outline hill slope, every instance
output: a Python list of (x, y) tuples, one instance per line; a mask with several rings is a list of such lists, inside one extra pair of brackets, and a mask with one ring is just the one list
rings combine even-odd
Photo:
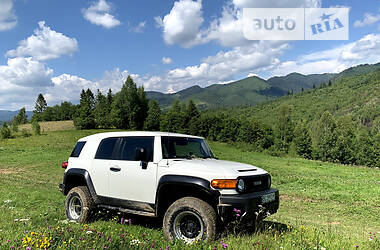
[(158, 92), (148, 91), (147, 94), (148, 98), (157, 100), (165, 110), (172, 104), (175, 99), (182, 101), (187, 101), (191, 98), (201, 109), (213, 108), (211, 109), (241, 106), (253, 106), (262, 102), (275, 99), (286, 95), (290, 92), (296, 93), (313, 88), (313, 86), (318, 87), (323, 83), (338, 81), (340, 79), (346, 77), (372, 73), (380, 68), (380, 63), (372, 65), (366, 64), (350, 68), (338, 74), (331, 73), (304, 75), (297, 73), (292, 73), (285, 76), (277, 77), (273, 77), (267, 80), (256, 77), (249, 77), (241, 80), (226, 84), (216, 84), (203, 88), (196, 85), (173, 94), (166, 94)]
[[(336, 116), (340, 116), (348, 114), (352, 115), (355, 119), (364, 125), (369, 125), (376, 117), (380, 117), (380, 69), (372, 73), (342, 78), (338, 77), (336, 81), (332, 86), (310, 90), (290, 96), (282, 97), (278, 99), (260, 104), (254, 107), (246, 108), (235, 108), (232, 113), (237, 113), (243, 117), (253, 117), (269, 124), (273, 124), (278, 116), (279, 107), (284, 104), (293, 106), (293, 116), (297, 119), (302, 118), (309, 120), (320, 117), (323, 112), (327, 110)], [(226, 112), (231, 112), (231, 109)]]

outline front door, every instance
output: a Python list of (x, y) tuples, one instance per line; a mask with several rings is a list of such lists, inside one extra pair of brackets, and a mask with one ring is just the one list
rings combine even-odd
[[(154, 142), (154, 136), (131, 136), (129, 137), (121, 137), (119, 144), (119, 159), (112, 161), (113, 165), (109, 175), (109, 189), (110, 197), (125, 200), (142, 202), (155, 204), (156, 186), (157, 164), (153, 164)], [(142, 149), (146, 152), (146, 158), (147, 166), (143, 166), (142, 161), (138, 161), (135, 159), (136, 153), (136, 149)]]

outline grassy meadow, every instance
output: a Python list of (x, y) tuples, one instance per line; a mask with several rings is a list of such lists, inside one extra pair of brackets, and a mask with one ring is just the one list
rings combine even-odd
[(280, 208), (278, 213), (266, 219), (256, 233), (242, 232), (232, 227), (224, 231), (217, 241), (186, 246), (179, 242), (167, 242), (164, 238), (159, 220), (143, 218), (124, 214), (106, 213), (95, 222), (87, 225), (81, 225), (66, 221), (64, 210), (64, 197), (58, 190), (57, 186), (62, 180), (64, 171), (59, 164), (67, 159), (77, 139), (90, 134), (101, 132), (101, 130), (77, 131), (45, 131), (41, 136), (21, 137), (0, 141), (0, 249), (37, 249), (41, 248), (64, 249), (185, 249), (365, 249), (380, 249), (380, 170), (363, 167), (355, 167), (289, 157), (285, 158), (275, 157), (260, 153), (250, 152), (222, 143), (210, 142), (215, 155), (221, 159), (243, 162), (265, 168), (272, 176), (272, 186), (280, 190)]

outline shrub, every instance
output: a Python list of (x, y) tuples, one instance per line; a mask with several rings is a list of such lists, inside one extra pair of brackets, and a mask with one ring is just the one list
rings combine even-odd
[(2, 125), (1, 129), (0, 130), (0, 138), (3, 139), (7, 139), (11, 137), (11, 131), (8, 127), (6, 123), (4, 122)]
[(31, 134), (28, 130), (24, 129), (23, 128), (21, 132), (23, 137), (27, 137), (31, 136)]
[(37, 121), (33, 121), (32, 124), (32, 128), (35, 135), (40, 135), (41, 133), (41, 129), (39, 123)]

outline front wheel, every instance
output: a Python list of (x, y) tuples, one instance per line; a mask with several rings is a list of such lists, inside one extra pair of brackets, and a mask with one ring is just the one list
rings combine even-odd
[(66, 216), (69, 220), (72, 220), (81, 223), (85, 223), (90, 221), (91, 213), (93, 209), (94, 205), (93, 201), (89, 192), (88, 188), (84, 186), (80, 186), (74, 188), (70, 190), (67, 196), (65, 204)]
[(173, 240), (178, 239), (190, 244), (197, 241), (206, 240), (214, 240), (216, 236), (216, 212), (209, 204), (202, 200), (192, 197), (185, 197), (174, 202), (168, 209), (165, 214), (163, 222), (163, 229), (165, 237), (169, 240)]

